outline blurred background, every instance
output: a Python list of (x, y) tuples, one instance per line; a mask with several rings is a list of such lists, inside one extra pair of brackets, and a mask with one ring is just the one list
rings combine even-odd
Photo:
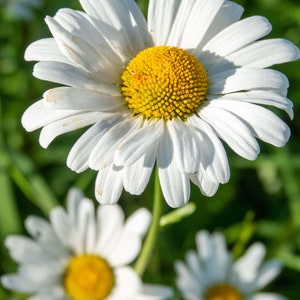
[[(282, 294), (292, 300), (298, 300), (300, 296), (300, 158), (300, 76), (300, 61), (273, 67), (287, 75), (290, 82), (289, 97), (294, 103), (295, 118), (291, 122), (285, 112), (275, 111), (289, 124), (293, 135), (285, 148), (277, 148), (261, 143), (261, 153), (258, 159), (252, 162), (240, 158), (228, 149), (232, 177), (228, 184), (222, 186), (214, 197), (205, 199), (194, 185), (190, 201), (195, 204), (195, 212), (178, 223), (163, 227), (149, 267), (145, 275), (145, 281), (175, 286), (174, 260), (183, 259), (185, 251), (195, 247), (194, 236), (199, 229), (220, 230), (225, 234), (228, 244), (235, 257), (239, 257), (252, 242), (261, 241), (267, 246), (267, 257), (275, 257), (283, 263), (284, 269), (280, 276), (266, 290)], [(16, 271), (16, 265), (9, 257), (3, 243), (6, 235), (16, 233), (27, 234), (24, 229), (24, 220), (29, 215), (35, 214), (47, 218), (50, 209), (57, 204), (65, 205), (65, 196), (71, 186), (80, 187), (88, 197), (94, 199), (94, 181), (97, 173), (91, 170), (77, 175), (66, 167), (66, 158), (71, 147), (83, 131), (69, 133), (57, 138), (46, 150), (41, 148), (38, 142), (39, 131), (27, 134), (20, 124), (21, 115), (28, 106), (42, 97), (43, 92), (56, 85), (36, 79), (32, 76), (33, 63), (25, 62), (23, 58), (26, 47), (35, 40), (51, 36), (44, 20), (45, 15), (53, 16), (59, 8), (67, 7), (81, 10), (80, 4), (74, 0), (0, 0), (0, 274)], [(267, 17), (273, 26), (273, 32), (267, 37), (285, 37), (300, 47), (300, 5), (298, 0), (237, 0), (245, 9), (244, 17), (254, 15), (262, 15)], [(120, 203), (127, 214), (142, 206), (152, 209), (152, 184), (149, 185), (143, 195), (136, 197), (123, 193)], [(0, 287), (0, 299), (9, 300), (27, 299), (25, 296), (7, 291)], [(145, 14), (147, 10), (148, 0), (138, 1)], [(170, 208), (165, 205), (165, 213), (172, 212)], [(177, 294), (173, 299), (181, 299)]]

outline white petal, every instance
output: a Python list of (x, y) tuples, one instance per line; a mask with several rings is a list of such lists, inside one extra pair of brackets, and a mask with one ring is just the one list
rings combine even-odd
[(68, 190), (67, 199), (67, 214), (69, 219), (71, 223), (76, 224), (77, 222), (79, 210), (80, 203), (84, 196), (81, 190), (73, 187)]
[(47, 148), (52, 141), (58, 136), (67, 132), (73, 131), (78, 129), (92, 124), (97, 122), (101, 116), (101, 113), (97, 112), (85, 112), (87, 113), (82, 113), (62, 119), (45, 126), (40, 133), (40, 137), (39, 142), (42, 147)]
[(52, 38), (45, 38), (32, 43), (27, 48), (25, 52), (25, 59), (28, 61), (56, 61), (68, 64), (72, 64), (72, 63), (59, 49), (54, 39)]
[(286, 111), (292, 120), (293, 116), (293, 102), (288, 99), (274, 92), (270, 91), (256, 90), (245, 92), (239, 92), (222, 95), (208, 95), (207, 99), (212, 100), (216, 99), (219, 100), (235, 100), (244, 102), (260, 104), (265, 105), (270, 105)]
[(35, 240), (41, 247), (42, 251), (44, 251), (45, 256), (51, 257), (53, 259), (60, 259), (68, 255), (65, 247), (61, 243), (50, 224), (46, 221), (38, 217), (31, 216), (26, 219), (25, 224), (27, 230)]
[(163, 45), (167, 44), (167, 40), (171, 30), (175, 18), (178, 10), (179, 5), (179, 1), (175, 0), (163, 1), (150, 0), (148, 8), (148, 30), (152, 36), (156, 46)]
[(109, 130), (121, 121), (122, 119), (120, 115), (112, 116), (114, 115), (110, 115), (102, 119), (96, 123), (83, 134), (78, 140), (72, 148), (69, 154), (67, 159), (67, 163), (68, 167), (77, 172), (81, 172), (88, 168), (88, 162), (90, 154), (93, 150), (99, 141), (108, 130)]
[(140, 195), (145, 189), (150, 179), (154, 165), (157, 154), (157, 147), (149, 151), (140, 158), (133, 164), (127, 167), (124, 167), (124, 175), (123, 179), (124, 189), (128, 192), (133, 195)]
[(45, 61), (46, 62), (40, 62), (35, 64), (33, 72), (34, 76), (40, 79), (58, 83), (65, 85), (70, 85), (70, 86), (87, 88), (94, 89), (95, 85), (88, 76), (88, 73), (82, 70), (75, 66), (72, 66), (66, 63)]
[(120, 1), (121, 0), (114, 1), (106, 0), (93, 2), (89, 0), (81, 0), (80, 2), (84, 9), (91, 17), (95, 18), (94, 21), (99, 26), (99, 30), (101, 30), (99, 20), (104, 25), (111, 27), (115, 29), (115, 35), (111, 35), (116, 39), (119, 39), (120, 44), (122, 51), (133, 54), (137, 53), (151, 44), (150, 36), (147, 30), (147, 25), (143, 16), (136, 3), (132, 0)]
[(28, 298), (28, 300), (61, 300), (65, 299), (66, 295), (64, 288), (60, 285), (57, 285), (42, 291), (38, 291), (38, 294), (35, 295)]
[(200, 188), (201, 193), (204, 195), (208, 197), (210, 197), (214, 196), (218, 189), (219, 185), (219, 183), (213, 180), (208, 176), (207, 176), (206, 172), (203, 168), (199, 168), (201, 169), (195, 174), (192, 174), (190, 177), (191, 181)]
[(180, 1), (179, 7), (175, 18), (173, 22), (169, 36), (168, 35), (167, 45), (176, 46), (180, 46), (180, 42), (183, 35), (183, 32), (190, 15), (191, 15), (192, 10), (196, 1), (197, 0), (192, 0), (188, 1)]
[(105, 205), (103, 206), (98, 206), (97, 213), (97, 227), (98, 235), (97, 244), (95, 250), (95, 252), (101, 256), (106, 257), (109, 255), (118, 244), (119, 239), (121, 232), (122, 234), (124, 219), (124, 214), (120, 206), (116, 205)]
[(140, 157), (146, 153), (152, 152), (156, 148), (159, 141), (163, 133), (163, 123), (159, 121), (157, 122), (149, 121), (151, 122), (144, 122), (141, 128), (135, 131), (131, 132), (119, 145), (114, 154), (114, 162), (117, 166), (121, 166), (126, 167), (137, 161)]
[(264, 246), (263, 245), (259, 243), (254, 243), (241, 258), (236, 261), (233, 267), (235, 271), (236, 272), (237, 272), (242, 281), (249, 283), (253, 282), (255, 279), (257, 275), (258, 268), (259, 268), (265, 255), (266, 250)]
[(142, 243), (141, 242), (141, 237), (138, 236), (129, 231), (123, 231), (122, 235), (119, 237), (118, 242), (108, 255), (107, 258), (110, 262), (110, 264), (114, 267), (125, 265), (132, 263), (139, 253), (140, 252)]
[(118, 123), (106, 132), (103, 136), (98, 142), (92, 151), (89, 158), (89, 166), (94, 169), (99, 170), (105, 167), (113, 162), (114, 152), (119, 146), (124, 139), (133, 132), (136, 132), (141, 125), (142, 119), (138, 118), (134, 119), (128, 118), (123, 121)]
[[(71, 9), (60, 9), (54, 18), (65, 30), (69, 32), (73, 35), (75, 39), (80, 39), (86, 42), (88, 46), (92, 46), (93, 51), (99, 58), (97, 62), (94, 62), (94, 67), (97, 72), (97, 76), (101, 76), (103, 81), (119, 81), (118, 74), (122, 67), (122, 61), (119, 56), (110, 45), (108, 40), (100, 33), (94, 25), (93, 22), (89, 16), (83, 12), (75, 11)], [(109, 72), (105, 71), (109, 69)]]
[(142, 243), (142, 239), (149, 227), (151, 219), (151, 215), (148, 211), (144, 209), (140, 209), (130, 216), (125, 225), (122, 233), (119, 238), (118, 244), (112, 250), (109, 254), (108, 258), (114, 267), (131, 263), (137, 256), (140, 251)]
[(55, 239), (56, 237), (54, 234), (53, 230), (49, 223), (45, 220), (39, 217), (33, 216), (29, 216), (25, 221), (25, 225), (26, 229), (28, 232), (34, 239), (44, 241)]
[[(200, 54), (199, 57), (200, 61), (207, 67), (221, 58), (253, 42), (258, 39), (263, 37), (268, 34), (271, 30), (271, 26), (267, 19), (259, 16), (255, 16), (244, 19), (233, 24), (223, 30), (208, 42), (203, 48), (203, 54)], [(215, 60), (208, 61), (205, 57), (206, 52), (214, 54)]]
[(81, 88), (61, 87), (58, 88), (50, 89), (43, 95), (45, 107), (54, 109), (73, 110), (92, 110), (107, 111), (112, 110), (119, 107), (123, 105), (121, 96), (113, 96), (102, 94), (98, 92)]
[(95, 186), (95, 195), (97, 200), (102, 204), (115, 204), (119, 199), (121, 195), (123, 187), (123, 170), (110, 164), (106, 167), (100, 170), (98, 173)]
[(232, 258), (230, 254), (227, 249), (226, 244), (224, 237), (221, 233), (217, 232), (213, 234), (212, 246), (213, 244), (213, 253), (212, 257), (214, 257), (215, 266), (219, 269), (218, 276), (218, 281), (223, 282), (225, 281), (232, 263)]
[(128, 299), (129, 300), (130, 296), (134, 295), (140, 291), (142, 290), (142, 283), (140, 279), (134, 271), (129, 267), (124, 267), (115, 270), (116, 281), (116, 285), (112, 292), (112, 295), (108, 297), (108, 300)]
[[(70, 59), (73, 63), (78, 65), (82, 68), (88, 72), (95, 73), (104, 68), (105, 66), (105, 62), (98, 51), (91, 45), (89, 44), (77, 34), (77, 36), (69, 32), (54, 19), (50, 17), (46, 17), (46, 22), (48, 26), (54, 37), (61, 52)], [(117, 80), (117, 77), (113, 77), (109, 80)], [(82, 21), (79, 26), (86, 25)], [(84, 30), (88, 32), (88, 29)]]
[(174, 147), (169, 133), (166, 127), (165, 130), (164, 135), (159, 146), (158, 155), (157, 161), (159, 170), (159, 178), (162, 190), (164, 197), (168, 204), (172, 207), (178, 207), (183, 205), (187, 203), (189, 199), (190, 193), (190, 188), (189, 179), (188, 175), (180, 172), (177, 167), (174, 157)]
[[(86, 14), (84, 12), (72, 10), (72, 9), (65, 8), (59, 10), (56, 14), (54, 18), (65, 30), (85, 41), (89, 45), (93, 46), (100, 56), (104, 59), (107, 55), (113, 59), (113, 63), (117, 65), (122, 63), (118, 55), (113, 51), (108, 41), (102, 35), (97, 29), (94, 25), (91, 18)], [(108, 64), (113, 68), (112, 62)], [(107, 60), (103, 63), (108, 63)]]
[[(127, 0), (125, 3), (127, 8), (130, 12), (130, 20), (132, 27), (132, 29), (129, 35), (130, 39), (134, 41), (135, 49), (136, 50), (140, 51), (149, 47), (152, 46), (152, 39), (148, 31), (148, 26), (144, 16), (136, 2), (131, 0)], [(127, 31), (128, 33), (128, 28), (125, 27)], [(122, 15), (124, 15), (123, 13), (122, 11)], [(107, 1), (110, 2), (112, 1)]]
[(77, 250), (81, 253), (93, 253), (95, 248), (96, 232), (95, 215), (94, 206), (91, 200), (87, 199), (82, 199), (79, 205), (78, 210), (78, 214), (77, 219), (75, 224), (77, 233), (79, 238), (80, 249)]
[(174, 158), (179, 171), (187, 173), (193, 173), (197, 171), (200, 161), (200, 147), (197, 135), (196, 134), (193, 129), (188, 126), (182, 121), (173, 119), (172, 121), (167, 122), (167, 126), (170, 133), (174, 148)]
[(56, 234), (59, 238), (61, 243), (72, 253), (72, 252), (79, 253), (79, 251), (82, 247), (82, 246), (78, 237), (78, 234), (75, 227), (73, 222), (68, 217), (65, 211), (62, 207), (58, 206), (51, 210), (50, 214), (50, 218), (51, 224)]
[(265, 40), (258, 41), (231, 54), (227, 56), (213, 67), (210, 72), (214, 69), (222, 70), (231, 69), (233, 63), (235, 67), (236, 66), (240, 66), (254, 68), (266, 68), (276, 64), (279, 64), (299, 59), (299, 49), (295, 45), (287, 40), (283, 39), (269, 39)]
[(137, 235), (141, 238), (145, 235), (150, 225), (151, 219), (152, 218), (151, 214), (148, 210), (144, 208), (141, 208), (137, 210), (127, 218), (126, 222), (124, 225), (124, 230)]
[(270, 293), (258, 293), (251, 297), (251, 300), (288, 300), (287, 298), (278, 294)]
[(206, 33), (203, 37), (200, 43), (194, 51), (193, 51), (197, 57), (201, 52), (202, 48), (202, 47), (222, 30), (227, 27), (236, 22), (240, 19), (244, 10), (243, 7), (233, 2), (229, 1), (225, 1), (215, 17), (214, 18), (209, 27)]
[(23, 127), (28, 131), (33, 131), (40, 128), (44, 126), (65, 118), (76, 114), (77, 113), (72, 110), (57, 110), (59, 111), (49, 109), (45, 107), (44, 102), (43, 100), (39, 100), (30, 106), (24, 113), (21, 120)]
[(186, 24), (182, 33), (181, 40), (179, 46), (183, 46), (187, 49), (192, 49), (197, 47), (200, 43), (211, 25), (211, 24), (218, 13), (222, 6), (225, 1), (223, 0), (215, 0), (213, 1), (196, 1), (193, 7), (189, 16)]
[(191, 250), (186, 253), (185, 257), (186, 261), (188, 267), (195, 277), (196, 281), (196, 284), (193, 289), (196, 291), (199, 296), (203, 293), (203, 289), (208, 283), (206, 277), (201, 261), (199, 259), (198, 254), (193, 250)]
[(275, 146), (280, 147), (284, 146), (290, 136), (290, 131), (287, 125), (278, 117), (272, 112), (260, 106), (253, 104), (227, 100), (217, 100), (209, 102), (212, 107), (217, 107), (222, 108), (229, 111), (234, 114), (238, 117), (247, 122), (247, 124), (253, 131), (256, 137), (262, 140)]
[(286, 76), (279, 72), (274, 70), (264, 69), (242, 68), (238, 69), (234, 69), (214, 74), (210, 74), (209, 78), (211, 85), (210, 83), (208, 94), (222, 94), (248, 90), (255, 89), (273, 90), (279, 93), (284, 96), (286, 95), (289, 84)]
[(1, 276), (1, 284), (8, 289), (25, 293), (31, 293), (35, 291), (37, 289), (36, 288), (35, 284), (31, 283), (27, 278), (22, 278), (21, 276), (13, 274), (9, 274), (7, 275)]
[(44, 263), (34, 264), (23, 264), (19, 267), (19, 271), (20, 277), (28, 278), (32, 283), (36, 285), (36, 290), (40, 290), (47, 289), (52, 286), (60, 283), (61, 277), (64, 271), (64, 265), (58, 261), (54, 261), (48, 262), (46, 257)]
[(33, 74), (36, 77), (40, 79), (65, 85), (80, 88), (90, 89), (111, 95), (119, 95), (119, 88), (115, 85), (108, 83), (101, 82), (101, 78), (96, 77), (92, 77), (89, 73), (75, 66), (68, 64), (59, 62), (51, 61), (43, 61), (35, 64)]
[(208, 231), (204, 230), (202, 230), (197, 233), (195, 238), (196, 240), (196, 244), (199, 256), (203, 261), (207, 260), (211, 255), (212, 249), (211, 241), (211, 237)]
[(218, 136), (226, 142), (236, 153), (245, 158), (251, 160), (255, 160), (259, 152), (259, 146), (257, 142), (253, 136), (252, 130), (245, 125), (241, 120), (229, 112), (207, 105), (202, 107), (198, 114), (205, 121), (217, 132)]
[[(224, 236), (220, 233), (215, 233), (210, 235), (207, 231), (199, 231), (196, 236), (196, 242), (199, 256), (202, 261), (201, 265), (203, 266), (206, 276), (208, 276), (207, 280), (209, 283), (209, 278), (215, 282), (226, 282), (231, 265), (232, 259), (226, 247)], [(219, 272), (215, 272), (216, 269)]]
[[(226, 249), (223, 235), (218, 234), (210, 235), (207, 231), (201, 230), (203, 231), (198, 232), (196, 236), (196, 244), (199, 256), (202, 261), (203, 267), (204, 267), (208, 282), (215, 281), (223, 282), (225, 274), (227, 273), (225, 269), (220, 272), (216, 273), (215, 270), (217, 269), (221, 269), (221, 267), (228, 268), (231, 261), (227, 253), (227, 249)], [(216, 246), (221, 247), (220, 249), (216, 249)]]
[(201, 299), (202, 292), (203, 286), (203, 282), (199, 281), (198, 279), (184, 263), (180, 261), (176, 261), (174, 266), (177, 274), (176, 284), (185, 298), (186, 299), (196, 300)]
[(199, 179), (201, 188), (205, 182), (207, 182), (208, 176), (216, 182), (225, 183), (229, 180), (230, 176), (230, 171), (226, 152), (220, 140), (216, 135), (212, 128), (205, 122), (196, 116), (191, 116), (188, 121), (196, 127), (199, 131), (199, 138), (202, 144), (200, 154), (201, 152), (201, 157), (200, 161), (203, 168), (203, 171), (201, 168), (200, 170), (208, 174), (206, 176), (200, 175)]
[(281, 271), (282, 270), (282, 266), (280, 262), (276, 260), (271, 260), (264, 264), (260, 271), (259, 270), (258, 275), (255, 281), (255, 288), (258, 290), (263, 288), (275, 278), (276, 278)]
[(8, 236), (5, 240), (5, 246), (9, 249), (10, 255), (16, 262), (21, 263), (30, 263), (34, 264), (43, 263), (45, 260), (45, 258), (49, 258), (47, 254), (44, 251), (43, 247), (33, 240), (24, 236), (10, 235), (12, 236)]
[(173, 294), (173, 292), (171, 288), (165, 286), (153, 284), (144, 284), (142, 289), (141, 294), (135, 295), (137, 296), (132, 296), (130, 300), (158, 300), (169, 299)]

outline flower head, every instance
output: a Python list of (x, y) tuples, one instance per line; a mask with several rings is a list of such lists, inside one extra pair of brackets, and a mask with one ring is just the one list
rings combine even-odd
[(281, 269), (280, 263), (276, 260), (271, 260), (262, 264), (265, 254), (265, 247), (260, 243), (256, 243), (251, 246), (241, 258), (234, 262), (231, 254), (226, 248), (224, 237), (221, 233), (210, 234), (205, 231), (199, 231), (196, 237), (197, 252), (192, 250), (186, 254), (186, 263), (179, 261), (175, 262), (175, 267), (177, 274), (177, 285), (182, 295), (183, 299), (188, 300), (285, 300), (286, 298), (274, 293), (258, 292), (277, 276)]
[(54, 18), (47, 17), (46, 22), (54, 38), (42, 39), (30, 45), (25, 54), (26, 60), (38, 60), (33, 73), (37, 78), (58, 83), (64, 86), (48, 90), (41, 100), (29, 107), (22, 117), (23, 126), (29, 131), (41, 128), (40, 144), (46, 148), (56, 136), (82, 127), (92, 125), (79, 139), (72, 148), (67, 159), (67, 165), (78, 173), (90, 168), (98, 171), (95, 189), (96, 198), (102, 203), (115, 203), (119, 198), (123, 189), (132, 194), (141, 194), (147, 185), (154, 166), (157, 165), (163, 194), (168, 204), (173, 207), (181, 206), (188, 201), (190, 194), (190, 181), (196, 184), (204, 195), (211, 196), (216, 192), (220, 183), (226, 183), (230, 176), (227, 156), (221, 139), (239, 155), (250, 160), (255, 159), (260, 151), (257, 138), (276, 146), (283, 146), (289, 138), (290, 131), (286, 124), (272, 112), (261, 105), (273, 106), (286, 111), (292, 117), (292, 103), (287, 97), (288, 80), (282, 73), (268, 68), (273, 65), (299, 59), (299, 49), (285, 39), (259, 40), (271, 31), (271, 26), (265, 18), (257, 16), (240, 20), (243, 10), (241, 6), (227, 0), (173, 0), (167, 1), (149, 0), (148, 25), (134, 0), (80, 0), (85, 12), (63, 9), (58, 11)]
[(140, 251), (141, 241), (150, 224), (151, 214), (145, 209), (139, 209), (124, 222), (124, 214), (119, 206), (99, 206), (95, 214), (95, 209), (91, 200), (84, 198), (80, 191), (72, 189), (68, 196), (67, 211), (58, 206), (52, 210), (50, 216), (50, 223), (38, 217), (31, 216), (26, 221), (26, 227), (32, 238), (21, 236), (8, 236), (5, 242), (13, 259), (20, 264), (17, 274), (9, 274), (1, 277), (3, 286), (13, 290), (34, 295), (28, 299), (53, 300), (136, 300), (143, 299), (156, 300), (165, 299), (170, 296), (171, 292), (169, 288), (155, 285), (143, 284), (138, 276), (128, 264), (132, 262)]

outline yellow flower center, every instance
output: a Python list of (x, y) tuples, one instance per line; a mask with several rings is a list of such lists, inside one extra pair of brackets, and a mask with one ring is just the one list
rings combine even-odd
[(208, 288), (206, 292), (205, 291), (205, 295), (204, 299), (207, 300), (243, 300), (243, 297), (239, 290), (232, 286), (227, 284), (215, 284)]
[(110, 294), (113, 287), (114, 287), (115, 281), (113, 270), (105, 260), (97, 256), (93, 255), (81, 255), (75, 257), (71, 259), (65, 273), (64, 278), (64, 285), (67, 292), (69, 296), (72, 300), (100, 300), (105, 299)]
[(205, 69), (196, 57), (184, 50), (176, 47), (162, 46), (156, 46), (144, 50), (130, 61), (122, 75), (122, 92), (129, 108), (135, 115), (141, 115), (146, 119), (151, 119), (156, 118), (168, 120), (178, 117), (184, 120), (198, 108), (201, 101), (205, 99), (208, 86), (208, 80)]

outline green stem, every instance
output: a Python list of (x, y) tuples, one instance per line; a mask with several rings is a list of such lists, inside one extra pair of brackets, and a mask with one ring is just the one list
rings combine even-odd
[(134, 268), (138, 275), (142, 277), (148, 264), (151, 257), (152, 252), (156, 242), (160, 226), (159, 227), (160, 219), (162, 214), (163, 202), (163, 198), (159, 182), (158, 171), (156, 170), (155, 174), (154, 191), (153, 208), (151, 225), (140, 254), (135, 264)]

